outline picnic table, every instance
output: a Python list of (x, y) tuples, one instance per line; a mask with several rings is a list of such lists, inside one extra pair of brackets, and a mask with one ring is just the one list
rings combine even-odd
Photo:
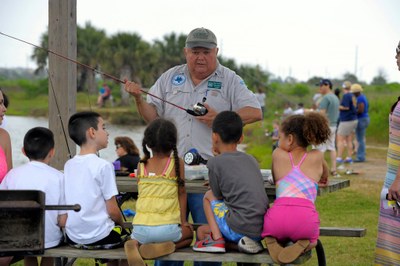
[[(348, 179), (330, 178), (327, 187), (319, 187), (318, 192), (318, 196), (323, 195), (337, 191), (350, 186), (350, 180)], [(116, 178), (118, 190), (120, 192), (137, 192), (137, 179), (127, 176), (117, 176)], [(186, 188), (187, 193), (205, 193), (208, 189), (208, 187), (204, 185), (205, 180), (185, 180)], [(275, 198), (275, 185), (270, 184), (269, 182), (265, 181), (264, 186), (266, 192), (270, 199), (270, 200)]]

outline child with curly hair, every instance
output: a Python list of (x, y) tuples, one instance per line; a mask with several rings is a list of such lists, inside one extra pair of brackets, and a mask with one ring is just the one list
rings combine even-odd
[[(329, 173), (327, 164), (321, 151), (317, 150), (306, 150), (311, 145), (318, 145), (329, 139), (330, 133), (329, 123), (325, 116), (316, 112), (312, 112), (305, 115), (293, 115), (287, 118), (282, 122), (279, 133), (279, 147), (274, 151), (272, 161), (272, 173), (276, 186), (276, 199), (273, 205), (266, 213), (264, 217), (264, 226), (262, 234), (272, 258), (275, 262), (283, 264), (290, 263), (296, 259), (303, 252), (316, 246), (319, 235), (319, 218), (314, 203), (316, 199), (318, 188), (318, 182), (322, 179), (327, 179)], [(286, 243), (293, 240), (293, 245), (283, 248), (282, 244)]]

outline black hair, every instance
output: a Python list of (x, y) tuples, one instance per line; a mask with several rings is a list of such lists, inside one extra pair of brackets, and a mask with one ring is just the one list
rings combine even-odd
[(53, 149), (55, 144), (53, 132), (47, 128), (41, 127), (34, 127), (26, 133), (23, 141), (23, 145), (26, 156), (31, 160), (42, 160), (46, 158), (49, 153), (51, 149)]
[(325, 142), (329, 139), (331, 133), (328, 122), (327, 117), (317, 112), (311, 112), (304, 115), (294, 115), (290, 116), (283, 121), (280, 129), (286, 136), (290, 134), (294, 136), (296, 143), (300, 146), (305, 148), (311, 144), (316, 145), (321, 144)]
[(142, 142), (142, 146), (144, 154), (144, 156), (140, 161), (146, 164), (150, 156), (150, 151), (147, 149), (150, 148), (154, 152), (161, 153), (169, 156), (172, 150), (175, 162), (175, 168), (177, 180), (179, 186), (184, 186), (184, 181), (180, 175), (180, 163), (177, 148), (177, 130), (175, 125), (170, 120), (159, 118), (154, 120), (149, 124), (145, 130), (144, 135)]
[(98, 124), (100, 116), (101, 117), (99, 113), (94, 112), (90, 111), (82, 111), (84, 112), (79, 112), (71, 116), (68, 123), (68, 130), (70, 138), (78, 145), (81, 146), (81, 145), (86, 143), (87, 139), (86, 138), (86, 131), (90, 128), (94, 128), (96, 131), (98, 128)]
[(399, 96), (397, 100), (391, 107), (390, 113), (392, 113), (394, 110), (397, 104), (400, 100), (400, 98)]
[(338, 98), (339, 100), (340, 98), (341, 89), (340, 88), (336, 88), (334, 91), (334, 93)]
[(243, 131), (243, 123), (241, 118), (236, 112), (230, 111), (221, 111), (215, 118), (212, 125), (212, 132), (218, 134), (223, 142), (227, 144), (238, 143), (242, 135)]
[(0, 87), (0, 91), (3, 95), (4, 103), (4, 105), (7, 109), (9, 105), (9, 100), (7, 96), (1, 88)]

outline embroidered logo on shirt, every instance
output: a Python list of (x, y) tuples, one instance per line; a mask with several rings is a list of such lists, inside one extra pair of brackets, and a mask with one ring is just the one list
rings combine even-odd
[(222, 82), (212, 81), (208, 81), (208, 86), (207, 86), (208, 88), (217, 89), (221, 89), (222, 85)]
[(186, 77), (182, 74), (177, 74), (173, 76), (172, 79), (172, 84), (176, 86), (182, 85), (186, 80)]

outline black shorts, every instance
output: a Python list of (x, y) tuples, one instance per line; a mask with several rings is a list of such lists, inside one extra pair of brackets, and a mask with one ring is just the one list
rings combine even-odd
[(122, 247), (125, 241), (129, 239), (130, 236), (128, 232), (120, 226), (115, 226), (108, 236), (100, 240), (90, 244), (80, 244), (76, 243), (69, 238), (67, 234), (66, 236), (66, 240), (69, 245), (76, 248), (83, 249), (111, 249), (115, 248)]

